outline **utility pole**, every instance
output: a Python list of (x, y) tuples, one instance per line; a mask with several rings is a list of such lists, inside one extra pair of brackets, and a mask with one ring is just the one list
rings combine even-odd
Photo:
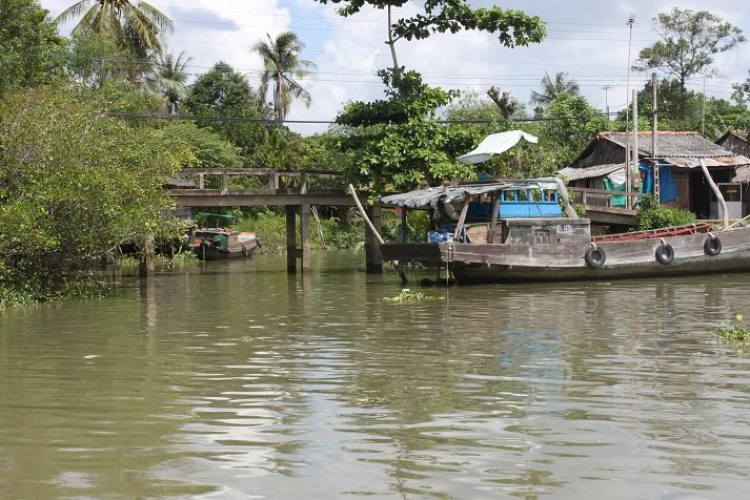
[(703, 96), (702, 117), (702, 135), (706, 136), (705, 135), (705, 130), (706, 108), (706, 77), (704, 74), (703, 81)]
[(658, 116), (658, 103), (657, 80), (657, 76), (656, 72), (652, 72), (652, 79), (652, 154), (653, 182), (654, 198), (657, 204), (660, 202), (660, 176), (658, 160), (658, 143), (657, 139), (658, 135), (658, 128), (657, 124)]
[(627, 102), (630, 94), (630, 82), (631, 60), (632, 36), (632, 32), (635, 21), (635, 15), (632, 13), (626, 23), (629, 28), (629, 42), (628, 49), (627, 72), (626, 101), (626, 116), (625, 139), (625, 149), (626, 153), (625, 157), (626, 173), (626, 181), (629, 181), (630, 147), (628, 134), (629, 130), (630, 102)]
[[(630, 174), (626, 188), (628, 192), (638, 184), (635, 176), (639, 175), (639, 161), (638, 138), (638, 109), (637, 90), (632, 90), (633, 108), (633, 144), (632, 167), (628, 166)], [(632, 202), (629, 195), (626, 195), (627, 204), (625, 208), (632, 208)]]
[(602, 87), (605, 91), (605, 109), (607, 120), (607, 127), (609, 131), (610, 129), (610, 109), (608, 103), (608, 90), (612, 87), (608, 86)]

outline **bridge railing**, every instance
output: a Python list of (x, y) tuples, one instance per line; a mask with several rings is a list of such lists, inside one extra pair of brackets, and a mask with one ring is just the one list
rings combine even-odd
[(631, 203), (631, 207), (634, 207), (642, 201), (648, 195), (640, 192), (611, 191), (585, 188), (568, 187), (568, 191), (573, 205), (582, 205), (588, 208), (609, 208), (626, 209), (626, 197), (630, 197)]
[(264, 187), (272, 190), (287, 189), (298, 189), (303, 193), (307, 191), (312, 181), (317, 184), (322, 184), (322, 187), (342, 187), (344, 183), (344, 178), (341, 172), (324, 170), (302, 170), (255, 168), (192, 168), (180, 170), (180, 179), (195, 179), (198, 189), (218, 189), (212, 185), (217, 183), (212, 179), (220, 178), (220, 189), (226, 193), (230, 188), (230, 177), (236, 177), (255, 178), (259, 180), (258, 185), (251, 187)]

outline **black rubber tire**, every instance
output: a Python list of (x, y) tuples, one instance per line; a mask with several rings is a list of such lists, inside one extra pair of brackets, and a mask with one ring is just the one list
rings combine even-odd
[(674, 251), (673, 247), (669, 244), (660, 244), (657, 248), (655, 253), (656, 259), (660, 263), (664, 265), (670, 265), (674, 258)]
[(585, 256), (586, 261), (589, 266), (597, 269), (602, 267), (606, 261), (606, 253), (603, 248), (591, 246), (587, 250)]
[(713, 236), (715, 237), (708, 237), (704, 244), (704, 251), (707, 255), (712, 256), (716, 256), (720, 254), (722, 250), (722, 244), (720, 238)]

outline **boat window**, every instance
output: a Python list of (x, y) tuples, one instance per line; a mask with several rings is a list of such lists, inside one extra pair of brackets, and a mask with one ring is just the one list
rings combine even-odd
[(546, 189), (542, 192), (544, 192), (544, 201), (549, 202), (557, 202), (557, 191), (555, 190)]
[(539, 202), (544, 201), (543, 194), (542, 190), (538, 188), (532, 188), (531, 190), (530, 188), (531, 197), (531, 201), (535, 202)]

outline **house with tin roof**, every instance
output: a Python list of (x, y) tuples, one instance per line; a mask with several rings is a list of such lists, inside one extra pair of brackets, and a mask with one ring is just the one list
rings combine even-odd
[[(750, 157), (727, 149), (707, 139), (697, 132), (683, 132), (661, 131), (657, 133), (656, 158), (652, 150), (652, 135), (649, 130), (638, 134), (639, 178), (635, 184), (642, 193), (654, 193), (654, 166), (659, 167), (660, 202), (689, 210), (702, 219), (718, 218), (716, 201), (700, 166), (701, 160), (705, 162), (712, 178), (719, 186), (730, 204), (730, 217), (737, 218), (750, 214)], [(569, 186), (610, 191), (624, 191), (626, 168), (626, 148), (633, 135), (620, 132), (604, 132), (597, 135), (571, 164), (558, 173), (567, 179)]]

